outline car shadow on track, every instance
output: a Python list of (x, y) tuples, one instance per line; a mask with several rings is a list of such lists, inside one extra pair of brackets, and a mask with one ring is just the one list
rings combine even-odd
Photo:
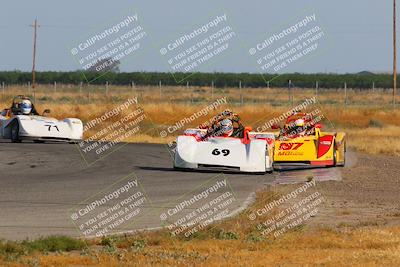
[(256, 175), (265, 175), (265, 173), (251, 173), (243, 172), (228, 170), (221, 170), (201, 169), (180, 169), (161, 167), (153, 167), (135, 166), (138, 168), (144, 170), (152, 171), (171, 172), (182, 173), (180, 172), (193, 173), (222, 173), (227, 174), (244, 175), (248, 176), (249, 174)]
[(6, 139), (0, 139), (0, 144), (4, 144), (21, 145), (26, 145), (24, 146), (31, 145), (55, 145), (59, 144), (70, 145), (74, 145), (74, 144), (66, 142), (48, 141), (43, 142), (25, 141), (20, 142), (16, 143), (14, 143)]

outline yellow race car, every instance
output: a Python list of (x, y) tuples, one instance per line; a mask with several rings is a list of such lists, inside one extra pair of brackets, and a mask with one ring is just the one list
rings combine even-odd
[[(343, 132), (326, 132), (321, 130), (322, 126), (316, 123), (314, 119), (308, 114), (302, 113), (298, 113), (288, 117), (285, 125), (276, 136), (274, 144), (274, 169), (279, 169), (283, 167), (319, 166), (345, 166), (346, 141), (346, 134)], [(275, 129), (280, 128), (275, 125)]]

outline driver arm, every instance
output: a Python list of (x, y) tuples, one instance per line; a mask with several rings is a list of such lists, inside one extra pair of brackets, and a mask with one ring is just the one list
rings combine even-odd
[(20, 112), (20, 110), (17, 103), (13, 103), (13, 106), (12, 104), (10, 111), (11, 109), (11, 114), (16, 115), (18, 115)]
[(39, 114), (36, 109), (34, 105), (32, 104), (31, 114), (35, 115), (39, 115)]

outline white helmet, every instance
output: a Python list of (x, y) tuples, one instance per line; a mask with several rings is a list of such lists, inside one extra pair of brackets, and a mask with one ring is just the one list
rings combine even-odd
[(304, 119), (297, 119), (295, 122), (295, 126), (298, 127), (302, 127), (306, 124), (305, 123)]
[(231, 120), (229, 119), (224, 119), (221, 123), (221, 135), (228, 137), (232, 135), (233, 133), (233, 125)]
[(30, 100), (26, 99), (25, 99), (20, 103), (20, 107), (22, 114), (27, 115), (29, 115), (31, 113), (32, 109), (32, 104)]

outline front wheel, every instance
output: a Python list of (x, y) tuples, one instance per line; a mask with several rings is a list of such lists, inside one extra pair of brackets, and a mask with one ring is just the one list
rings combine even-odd
[(21, 139), (19, 135), (19, 123), (17, 122), (13, 124), (11, 130), (11, 142), (16, 143), (22, 142), (21, 141)]

